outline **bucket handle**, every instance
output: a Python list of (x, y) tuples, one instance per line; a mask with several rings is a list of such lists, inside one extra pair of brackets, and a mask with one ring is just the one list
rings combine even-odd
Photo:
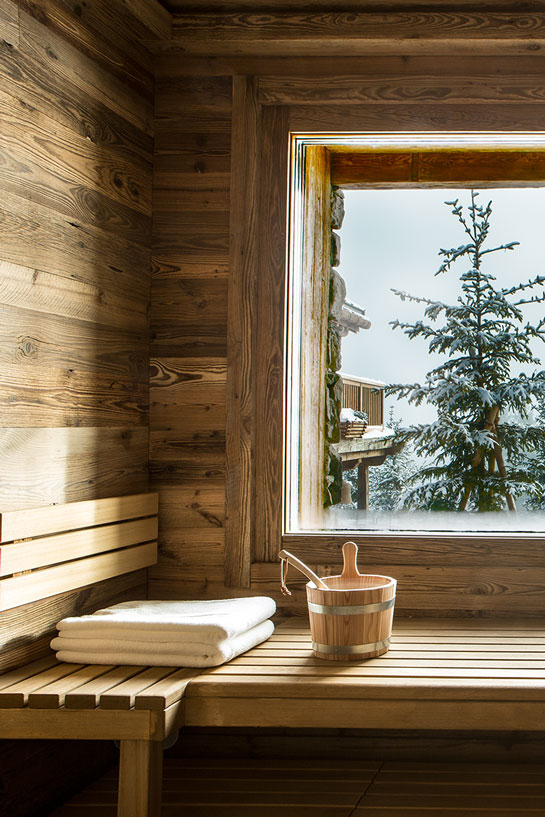
[(358, 547), (354, 541), (347, 541), (342, 545), (343, 565), (343, 570), (341, 576), (342, 579), (356, 579), (362, 575), (359, 571), (357, 565), (357, 561)]
[(323, 590), (329, 590), (328, 586), (304, 563), (292, 554), (285, 550), (281, 550), (278, 555), (281, 560), (281, 590), (284, 595), (292, 595), (287, 587), (286, 582), (289, 563), (295, 567), (312, 581), (319, 588)]

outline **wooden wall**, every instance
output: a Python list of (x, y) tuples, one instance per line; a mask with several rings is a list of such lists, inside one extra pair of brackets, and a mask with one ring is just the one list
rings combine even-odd
[[(453, 0), (446, 12), (379, 15), (270, 12), (257, 21), (248, 14), (197, 14), (175, 17), (172, 39), (157, 49), (154, 263), (152, 286), (152, 364), (150, 464), (154, 487), (160, 490), (161, 561), (151, 572), (150, 592), (157, 597), (208, 597), (254, 593), (274, 595), (284, 611), (303, 613), (306, 605), (299, 580), (296, 594), (287, 601), (279, 594), (278, 567), (272, 560), (253, 563), (249, 588), (233, 588), (224, 567), (229, 564), (225, 532), (239, 507), (225, 507), (226, 487), (225, 458), (226, 435), (227, 339), (227, 285), (236, 274), (229, 253), (229, 194), (235, 189), (229, 174), (230, 135), (244, 132), (240, 121), (231, 133), (232, 87), (242, 87), (237, 77), (248, 77), (247, 122), (255, 116), (251, 104), (262, 110), (261, 145), (270, 137), (263, 124), (284, 117), (293, 131), (534, 131), (544, 129), (545, 101), (539, 79), (544, 68), (542, 53), (544, 15), (528, 5), (519, 16), (510, 14), (509, 2), (472, 11), (469, 2)], [(541, 615), (545, 598), (545, 570), (542, 538), (521, 544), (506, 540), (467, 543), (438, 536), (425, 543), (372, 543), (365, 569), (390, 574), (400, 578), (400, 613), (443, 615)], [(326, 537), (316, 545), (295, 540), (292, 547), (325, 572), (335, 573), (340, 560), (339, 537)], [(266, 289), (259, 281), (267, 262), (257, 257), (256, 310)], [(270, 444), (281, 450), (282, 432), (271, 424)], [(266, 217), (269, 201), (256, 201), (254, 207), (262, 210)], [(237, 155), (233, 166), (241, 167), (245, 156)], [(254, 376), (264, 378), (258, 363)], [(235, 136), (233, 150), (241, 149)]]
[(176, 71), (175, 60), (157, 59), (156, 90), (153, 263), (151, 317), (150, 465), (153, 488), (160, 491), (161, 564), (152, 570), (151, 597), (201, 596), (215, 592), (222, 596), (224, 551), (227, 295), (231, 121), (231, 76), (189, 77)]
[[(150, 56), (138, 39), (152, 39), (169, 25), (168, 14), (151, 3), (148, 20), (131, 14), (122, 0), (94, 0), (90, 4), (65, 0), (0, 0), (0, 507), (5, 510), (144, 491), (148, 488), (149, 312), (154, 78)], [(81, 783), (112, 753), (101, 744), (93, 754), (82, 745), (44, 744), (1, 745), (0, 812), (11, 815), (36, 814), (62, 792)], [(65, 616), (89, 611), (113, 602), (146, 594), (146, 571), (140, 571), (3, 613), (0, 625), (1, 669), (35, 658), (46, 650), (56, 621)], [(29, 786), (28, 764), (34, 769)]]

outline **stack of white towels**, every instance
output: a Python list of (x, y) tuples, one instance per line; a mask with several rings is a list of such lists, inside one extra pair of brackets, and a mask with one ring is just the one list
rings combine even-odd
[(87, 664), (200, 667), (216, 666), (228, 661), (269, 638), (275, 628), (269, 619), (275, 612), (276, 606), (273, 599), (266, 597), (197, 601), (130, 601), (99, 610), (94, 614), (64, 619), (57, 624), (58, 636), (50, 642), (60, 661)]

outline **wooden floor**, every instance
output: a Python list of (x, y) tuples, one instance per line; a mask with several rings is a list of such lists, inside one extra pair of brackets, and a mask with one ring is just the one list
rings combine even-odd
[[(463, 764), (441, 764), (344, 760), (302, 759), (192, 759), (174, 758), (165, 762), (163, 805), (162, 817), (525, 817), (545, 815), (545, 765)], [(116, 817), (116, 777), (113, 771), (56, 811), (50, 817)]]

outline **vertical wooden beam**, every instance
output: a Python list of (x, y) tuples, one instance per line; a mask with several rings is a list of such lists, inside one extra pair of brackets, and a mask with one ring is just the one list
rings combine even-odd
[(117, 817), (160, 817), (161, 809), (162, 779), (163, 746), (161, 741), (143, 740), (122, 740), (120, 746), (119, 784)]
[(369, 510), (369, 481), (368, 466), (364, 461), (358, 465), (357, 505), (358, 510)]
[(230, 233), (227, 342), (226, 500), (225, 560), (224, 564), (225, 582), (226, 586), (249, 587), (254, 497), (253, 447), (255, 427), (254, 370), (254, 321), (256, 301), (256, 270), (257, 264), (258, 194), (259, 105), (257, 99), (257, 83), (254, 77), (233, 76)]
[(320, 526), (324, 495), (325, 427), (325, 383), (330, 274), (331, 211), (330, 200), (331, 192), (329, 151), (322, 145), (306, 147), (305, 178), (305, 201), (303, 221), (303, 244), (301, 345), (299, 508), (300, 523), (303, 528)]
[(289, 144), (288, 110), (280, 105), (262, 108), (260, 202), (259, 237), (260, 276), (256, 334), (257, 355), (260, 365), (256, 380), (256, 429), (255, 452), (256, 477), (255, 530), (255, 561), (275, 561), (280, 550), (283, 527), (282, 502), (284, 455), (283, 439), (284, 431), (284, 331), (286, 288), (286, 233)]

